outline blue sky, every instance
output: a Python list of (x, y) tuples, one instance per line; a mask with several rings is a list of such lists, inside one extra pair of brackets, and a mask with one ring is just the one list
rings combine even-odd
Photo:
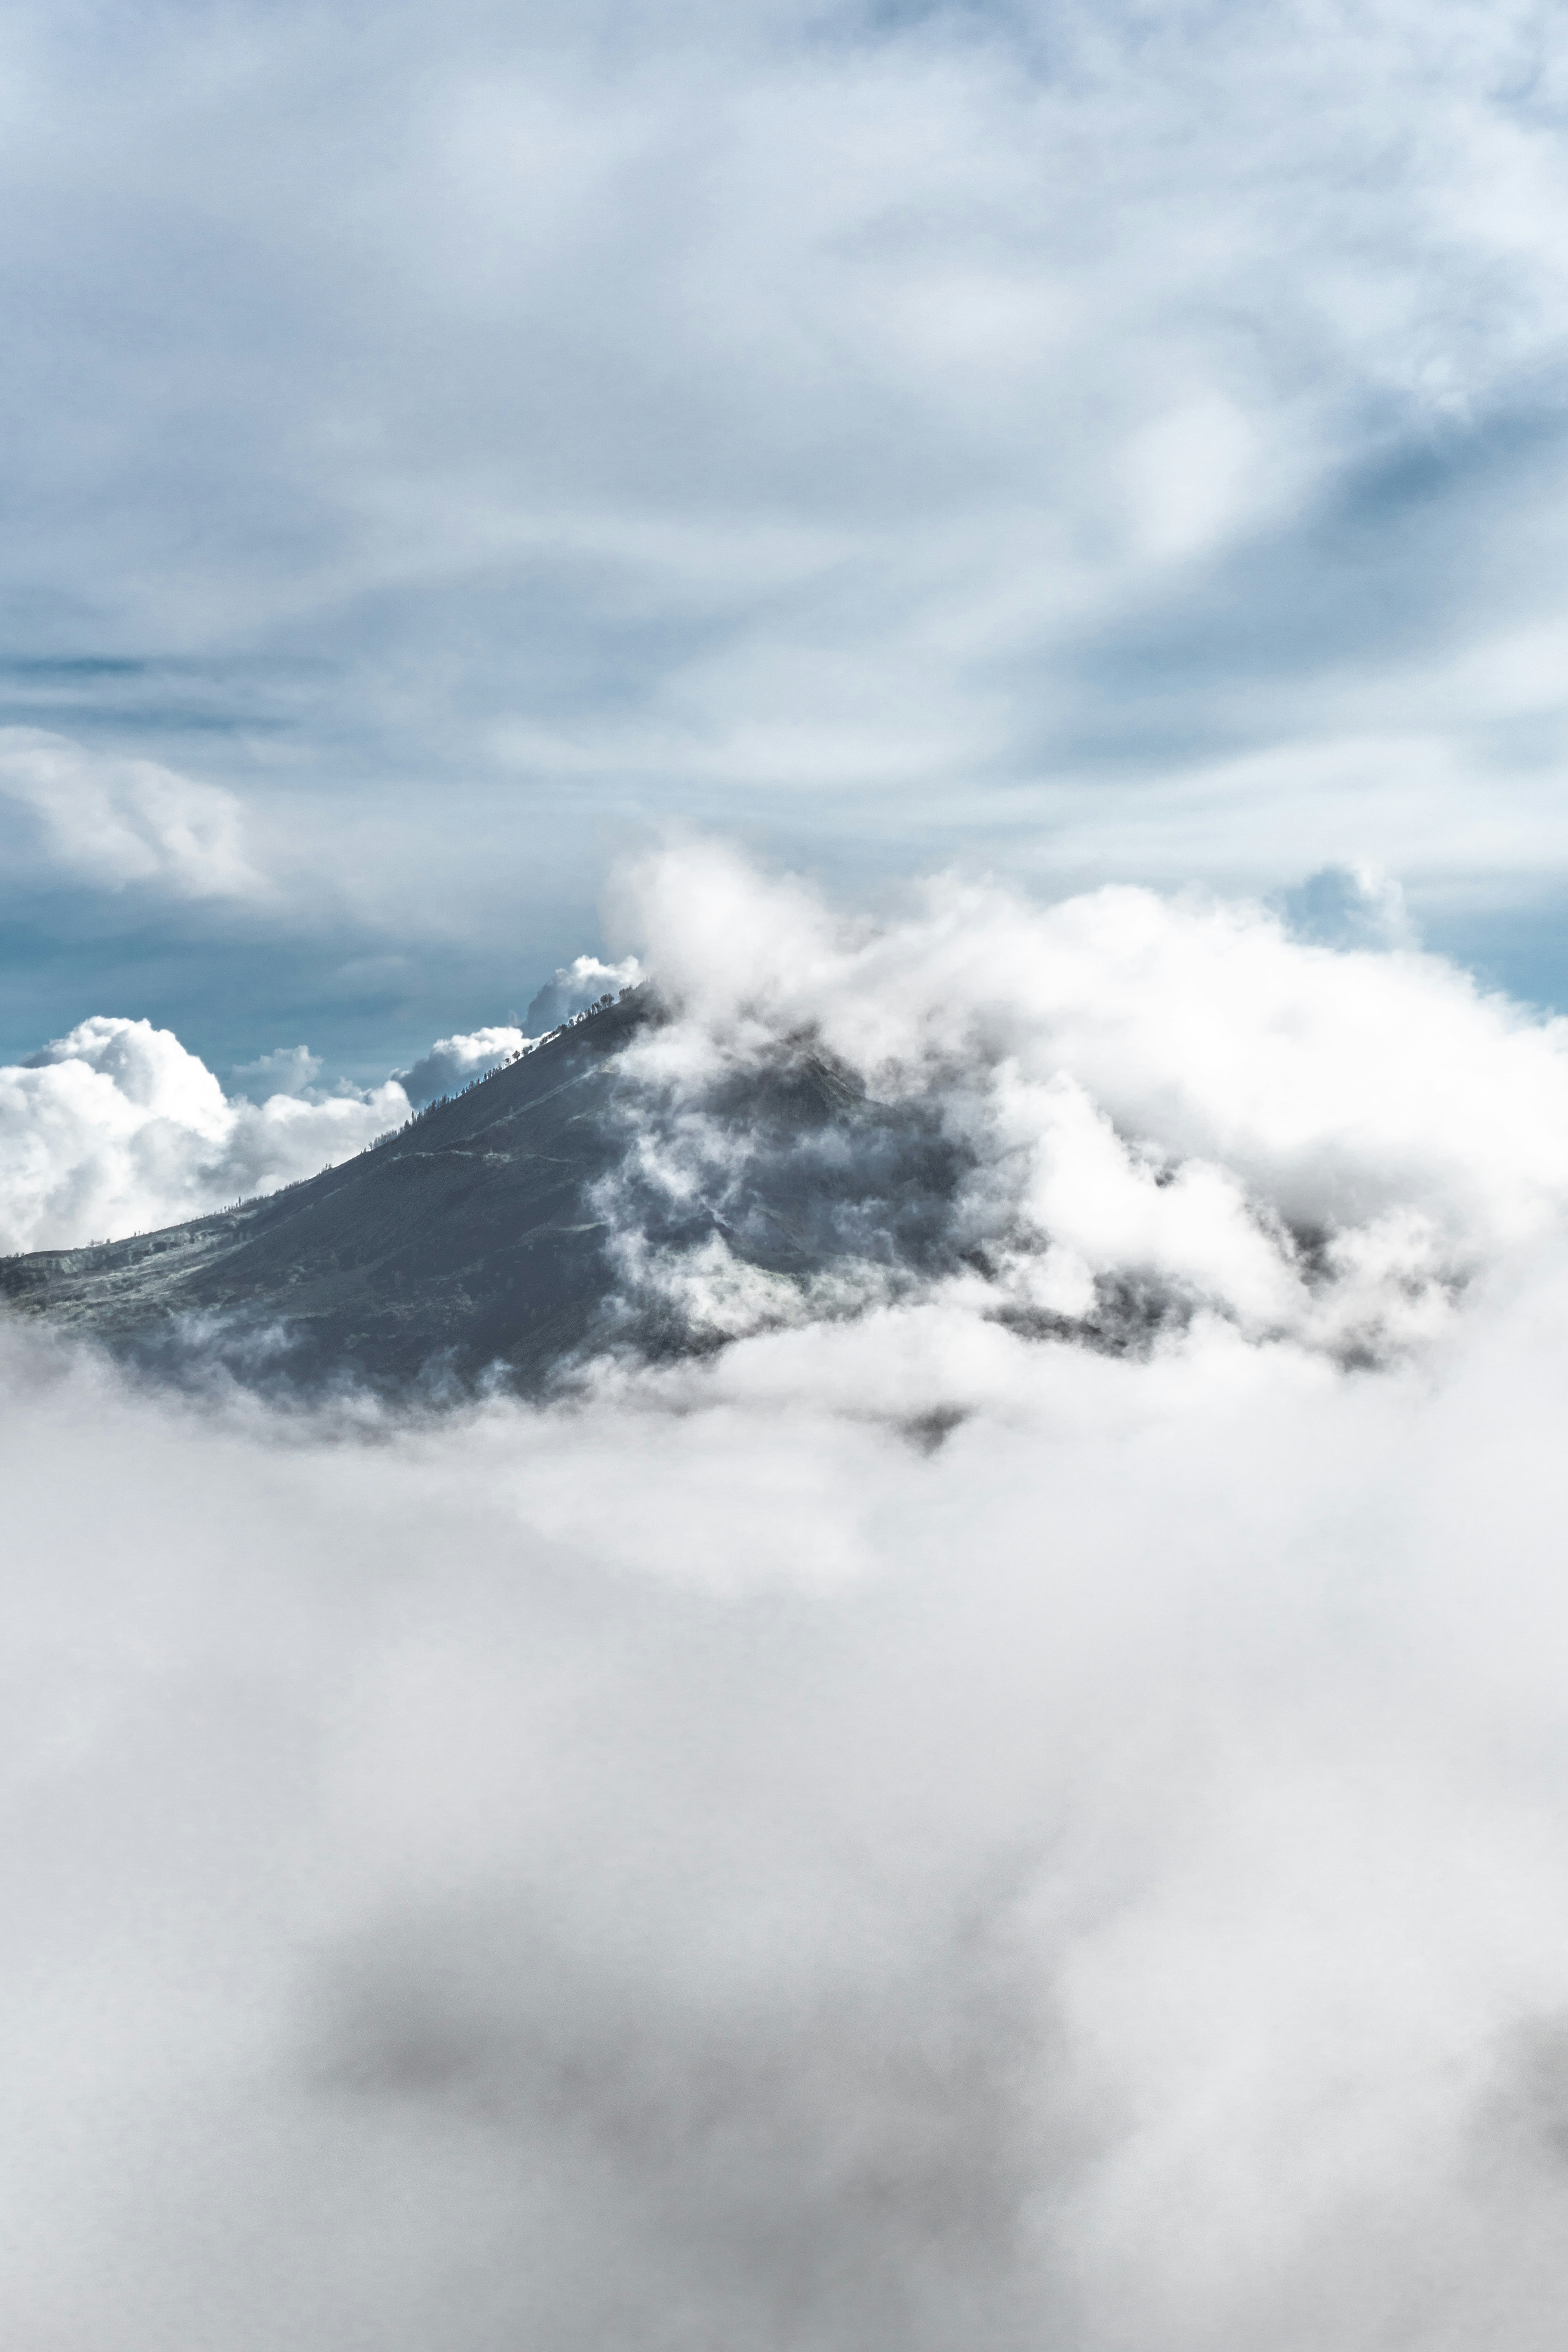
[(1341, 863), (1396, 876), (1420, 935), (1526, 995), (1568, 1004), (1568, 802), (1562, 786), (1568, 699), (1567, 89), (1560, 18), (1522, 5), (1195, 7), (537, 6), (27, 5), (0, 31), (0, 278), (8, 328), (0, 389), (0, 1058), (23, 1055), (91, 1013), (152, 1016), (219, 1069), (304, 1041), (334, 1070), (373, 1078), (445, 1033), (519, 1013), (553, 964), (605, 940), (597, 908), (616, 858), (675, 827), (721, 832), (861, 901), (933, 865), (994, 869), (1049, 898), (1111, 877), (1277, 895)]

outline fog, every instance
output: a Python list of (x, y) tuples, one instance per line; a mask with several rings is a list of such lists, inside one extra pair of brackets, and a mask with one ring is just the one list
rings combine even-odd
[[(1329, 948), (1260, 908), (1113, 890), (1043, 912), (1003, 892), (941, 882), (873, 923), (699, 850), (629, 877), (621, 921), (647, 950), (670, 1014), (628, 1057), (624, 1168), (604, 1192), (631, 1288), (663, 1289), (711, 1351), (651, 1364), (627, 1347), (574, 1369), (556, 1401), (402, 1416), (348, 1394), (314, 1408), (143, 1389), (35, 1328), (0, 1324), (0, 1469), (5, 1519), (4, 2334), (31, 2352), (647, 2346), (649, 2352), (946, 2352), (959, 2345), (1165, 2352), (1546, 2347), (1568, 2282), (1568, 1617), (1559, 1561), (1568, 1378), (1568, 1083), (1563, 1033), (1412, 949)], [(829, 1198), (830, 1275), (758, 1271), (742, 1255), (747, 1198), (768, 1196), (768, 1133), (725, 1118), (726, 1087), (784, 1053), (836, 1073), (877, 1145), (916, 1126), (951, 1171), (882, 1247), (864, 1202), (900, 1199), (896, 1154)], [(676, 1213), (697, 1202), (726, 1220), (698, 1243)]]

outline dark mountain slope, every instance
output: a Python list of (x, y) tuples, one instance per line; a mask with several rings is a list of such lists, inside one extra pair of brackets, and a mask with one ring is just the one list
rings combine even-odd
[[(0, 1260), (0, 1301), (93, 1337), (142, 1367), (178, 1378), (220, 1364), (250, 1385), (295, 1389), (347, 1380), (386, 1391), (468, 1390), (484, 1374), (537, 1391), (564, 1359), (616, 1342), (649, 1358), (715, 1346), (721, 1337), (658, 1279), (720, 1238), (732, 1257), (795, 1282), (847, 1265), (911, 1280), (952, 1262), (951, 1205), (964, 1168), (929, 1106), (879, 1104), (811, 1037), (780, 1041), (771, 1054), (673, 1097), (631, 1086), (617, 1071), (618, 1049), (658, 1011), (647, 989), (588, 1016), (356, 1158), (280, 1193), (127, 1242)], [(628, 1298), (595, 1186), (613, 1172), (616, 1214), (654, 1274)], [(682, 1171), (672, 1190), (651, 1179), (630, 1149), (637, 1125)]]
[[(0, 1260), (0, 1302), (94, 1338), (143, 1368), (179, 1379), (221, 1365), (253, 1387), (300, 1391), (346, 1381), (388, 1393), (461, 1394), (487, 1377), (537, 1393), (566, 1360), (616, 1345), (647, 1359), (708, 1349), (780, 1314), (853, 1315), (879, 1298), (907, 1297), (961, 1265), (984, 1276), (1016, 1237), (967, 1195), (976, 1147), (954, 1139), (937, 1087), (879, 1100), (812, 1034), (776, 1038), (760, 1054), (717, 1059), (667, 1087), (636, 1083), (621, 1070), (619, 1048), (660, 1012), (647, 989), (590, 1015), (352, 1160), (273, 1196), (124, 1243)], [(1121, 1352), (1143, 1346), (1191, 1306), (1168, 1282), (1102, 1283), (1092, 1312), (1069, 1321), (997, 1291), (993, 1313), (1019, 1332)], [(779, 1278), (736, 1318), (723, 1297), (738, 1263)]]
[(85, 1250), (37, 1254), (0, 1262), (0, 1298), (101, 1339), (118, 1352), (173, 1371), (197, 1354), (263, 1381), (269, 1368), (291, 1383), (344, 1375), (395, 1388), (432, 1373), (465, 1384), (497, 1362), (528, 1388), (595, 1329), (609, 1278), (603, 1228), (586, 1202), (587, 1190), (625, 1148), (605, 1111), (615, 1052), (650, 1012), (646, 993), (599, 1012), (416, 1120), (391, 1139), (287, 1192), (150, 1235)]

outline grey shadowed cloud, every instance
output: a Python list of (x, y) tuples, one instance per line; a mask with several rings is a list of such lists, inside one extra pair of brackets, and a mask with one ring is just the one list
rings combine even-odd
[[(1524, 985), (1556, 986), (1548, 930), (1568, 854), (1543, 803), (1563, 757), (1564, 564), (1554, 532), (1565, 300), (1560, 60), (1534, 10), (1390, 1), (1325, 27), (1316, 11), (1043, 9), (500, 10), (461, 0), (452, 9), (145, 11), (111, 27), (94, 12), (23, 7), (10, 18), (0, 281), (18, 337), (0, 397), (9, 521), (0, 593), (10, 715), (231, 790), (289, 910), (300, 972), (352, 1055), (496, 1020), (587, 940), (600, 877), (616, 849), (674, 819), (721, 824), (851, 884), (956, 856), (1007, 862), (1049, 890), (1110, 877), (1283, 888), (1331, 861), (1400, 874), (1429, 937), (1499, 953), (1504, 915), (1527, 915)], [(470, 993), (419, 1008), (395, 989), (358, 1027), (334, 994), (326, 941), (355, 957), (429, 951)], [(153, 996), (58, 1011), (146, 1010), (188, 1032), (200, 985), (155, 974), (122, 907), (91, 912), (104, 971)], [(271, 1002), (197, 1047), (252, 1058), (297, 1020)], [(241, 958), (228, 996), (252, 1003), (262, 963)]]

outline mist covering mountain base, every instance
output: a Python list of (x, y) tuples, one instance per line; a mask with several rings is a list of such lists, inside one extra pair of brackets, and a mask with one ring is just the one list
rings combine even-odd
[[(5, 1904), (0, 1918), (0, 2340), (56, 2352), (1548, 2352), (1568, 2296), (1568, 1596), (1562, 1563), (1568, 1389), (1568, 1031), (1412, 950), (1300, 939), (1262, 908), (1113, 890), (1050, 908), (949, 881), (876, 923), (690, 851), (641, 875), (636, 913), (660, 989), (584, 1022), (328, 1177), (167, 1238), (10, 1266), (53, 1310), (0, 1317)], [(187, 1366), (180, 1383), (141, 1376), (149, 1332)], [(216, 1333), (247, 1378), (195, 1378)], [(216, 1305), (168, 1309), (210, 1261)], [(483, 1265), (510, 1320), (476, 1328)]]

